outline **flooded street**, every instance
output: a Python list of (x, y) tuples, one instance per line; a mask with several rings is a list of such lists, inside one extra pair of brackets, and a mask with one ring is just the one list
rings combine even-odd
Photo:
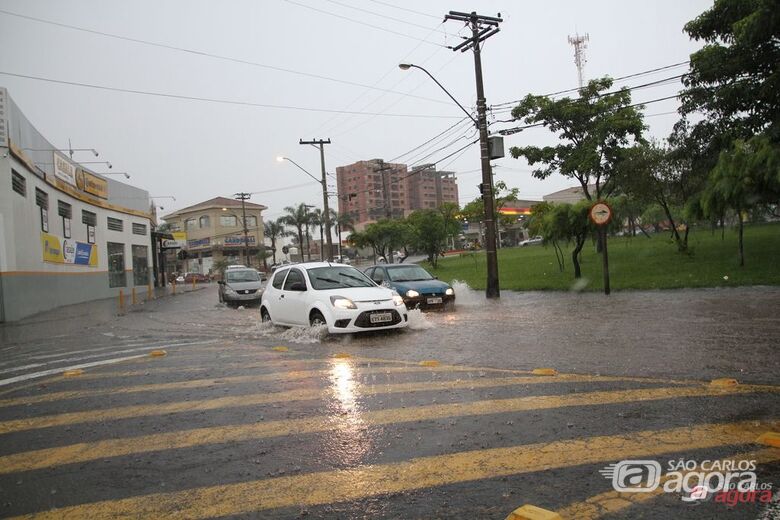
[(760, 440), (780, 429), (777, 345), (780, 338), (780, 289), (762, 288), (592, 294), (503, 292), (500, 302), (486, 302), (481, 294), (458, 283), (455, 312), (411, 312), (408, 330), (340, 336), (327, 334), (323, 327), (288, 329), (260, 323), (258, 308), (232, 309), (217, 302), (216, 286), (209, 286), (138, 305), (119, 317), (108, 301), (64, 308), (0, 329), (0, 516), (15, 518), (412, 518), (482, 518), (502, 520), (525, 503), (558, 513), (562, 519), (617, 518), (774, 518), (776, 505), (756, 501), (731, 507), (712, 499), (692, 506), (681, 499), (686, 492), (618, 493), (599, 471), (622, 460), (651, 459), (666, 468), (669, 460), (742, 460), (754, 463), (759, 484), (780, 483), (780, 447)]

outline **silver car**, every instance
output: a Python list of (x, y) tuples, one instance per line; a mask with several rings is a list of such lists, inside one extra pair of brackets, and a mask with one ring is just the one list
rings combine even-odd
[(261, 276), (257, 270), (249, 268), (233, 268), (225, 271), (225, 279), (219, 282), (219, 301), (225, 303), (230, 306), (237, 306), (241, 304), (259, 304), (263, 292)]

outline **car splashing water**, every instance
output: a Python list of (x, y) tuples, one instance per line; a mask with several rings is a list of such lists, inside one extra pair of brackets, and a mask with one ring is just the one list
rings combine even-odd
[(297, 327), (287, 328), (274, 325), (268, 322), (259, 322), (257, 325), (257, 331), (261, 336), (299, 344), (308, 344), (319, 343), (328, 336), (327, 326), (307, 327)]
[(408, 311), (408, 329), (413, 330), (425, 330), (430, 329), (436, 327), (431, 321), (430, 322), (420, 309), (413, 309)]

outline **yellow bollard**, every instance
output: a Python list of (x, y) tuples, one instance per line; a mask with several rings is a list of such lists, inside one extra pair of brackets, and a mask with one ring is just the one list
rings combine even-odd
[(147, 288), (147, 301), (151, 301), (154, 299), (153, 296), (153, 289), (152, 284), (153, 283), (149, 282)]
[(197, 278), (193, 277), (192, 284), (192, 290), (195, 290), (196, 284), (196, 279)]
[(132, 305), (136, 305), (137, 303), (137, 298), (136, 289), (134, 286), (131, 290), (131, 299)]
[(119, 309), (120, 313), (124, 313), (125, 308), (124, 307), (124, 294), (122, 289), (120, 289), (119, 292)]
[(176, 293), (176, 283), (175, 279), (172, 283), (172, 294), (175, 295)]

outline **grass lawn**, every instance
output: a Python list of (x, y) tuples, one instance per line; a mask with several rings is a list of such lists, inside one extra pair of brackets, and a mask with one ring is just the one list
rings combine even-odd
[[(635, 237), (610, 237), (608, 243), (611, 289), (661, 289), (691, 287), (722, 287), (744, 285), (780, 285), (780, 223), (746, 226), (744, 234), (745, 266), (739, 267), (737, 230), (728, 228), (722, 241), (720, 229), (713, 234), (709, 229), (694, 228), (689, 235), (690, 254), (677, 253), (676, 248), (668, 233), (651, 234), (649, 239), (642, 235)], [(571, 261), (571, 244), (563, 246), (566, 261), (564, 271), (559, 272), (553, 247), (534, 246), (499, 249), (498, 255), (500, 288), (510, 290), (570, 290), (574, 282), (573, 267)], [(441, 259), (437, 270), (425, 265), (434, 274), (444, 281), (460, 280), (477, 289), (484, 289), (486, 285), (486, 268), (484, 251)], [(595, 245), (589, 240), (582, 251), (582, 272), (586, 290), (603, 291), (602, 265), (601, 256), (595, 252)]]

